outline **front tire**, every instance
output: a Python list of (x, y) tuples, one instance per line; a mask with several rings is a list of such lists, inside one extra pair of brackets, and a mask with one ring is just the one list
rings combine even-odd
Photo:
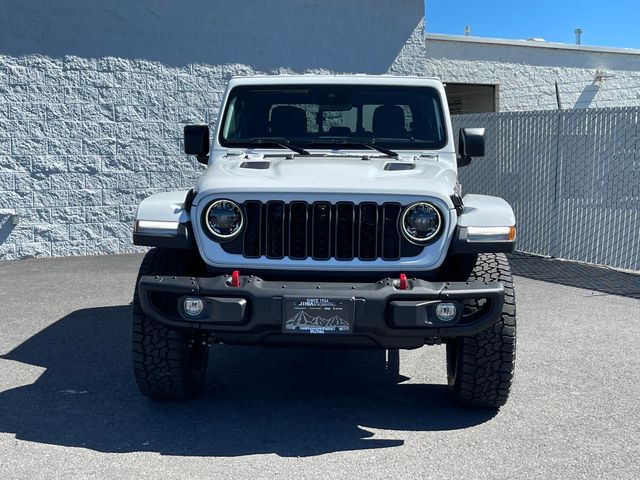
[(133, 363), (135, 379), (142, 394), (154, 399), (171, 400), (190, 398), (200, 391), (204, 382), (209, 356), (208, 346), (199, 338), (188, 332), (170, 328), (157, 322), (145, 315), (141, 308), (138, 289), (139, 278), (144, 275), (197, 275), (202, 263), (200, 258), (190, 252), (156, 248), (149, 251), (143, 259), (136, 282), (132, 307), (132, 343)]
[(496, 408), (505, 404), (508, 398), (513, 378), (516, 348), (516, 308), (513, 282), (508, 260), (505, 254), (479, 254), (476, 265), (469, 278), (470, 281), (492, 282), (501, 282), (504, 286), (504, 303), (500, 319), (489, 328), (473, 336), (452, 338), (448, 340), (446, 345), (448, 384), (453, 396), (461, 405), (490, 408)]

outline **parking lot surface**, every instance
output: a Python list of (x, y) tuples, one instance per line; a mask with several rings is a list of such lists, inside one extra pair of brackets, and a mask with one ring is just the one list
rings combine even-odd
[(155, 403), (138, 394), (131, 371), (129, 305), (141, 254), (0, 262), (0, 479), (145, 478), (347, 478), (360, 479), (383, 478), (530, 478), (639, 478), (640, 463), (640, 277), (602, 269), (524, 257), (514, 258), (518, 307), (518, 353), (515, 384), (509, 403), (498, 412), (464, 409), (451, 404), (447, 395), (443, 345), (400, 352), (400, 383), (390, 385), (380, 380), (381, 352), (214, 346), (212, 352), (208, 383), (204, 394), (191, 402)]

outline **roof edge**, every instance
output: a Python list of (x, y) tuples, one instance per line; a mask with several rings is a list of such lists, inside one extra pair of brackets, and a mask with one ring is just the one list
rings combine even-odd
[(459, 35), (455, 35), (431, 33), (426, 33), (424, 36), (426, 42), (431, 41), (460, 42), (469, 43), (486, 44), (510, 46), (553, 49), (560, 50), (619, 54), (640, 56), (640, 49), (609, 47), (586, 45), (576, 45), (554, 42), (540, 42), (525, 40), (508, 39)]
[(317, 82), (337, 84), (391, 85), (397, 84), (414, 85), (423, 85), (428, 84), (434, 86), (442, 83), (440, 78), (429, 76), (381, 75), (350, 74), (266, 74), (264, 75), (234, 76), (230, 79), (229, 84), (259, 84), (263, 85), (270, 84), (304, 84)]

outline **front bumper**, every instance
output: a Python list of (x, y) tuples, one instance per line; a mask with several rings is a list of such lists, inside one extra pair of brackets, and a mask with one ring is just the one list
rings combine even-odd
[[(397, 348), (416, 348), (449, 337), (473, 335), (487, 328), (499, 320), (504, 300), (504, 290), (501, 283), (465, 282), (432, 282), (416, 279), (408, 280), (407, 290), (400, 290), (398, 280), (386, 279), (374, 283), (266, 281), (254, 276), (240, 276), (235, 287), (229, 275), (199, 278), (193, 277), (142, 276), (139, 283), (140, 303), (145, 314), (157, 321), (175, 328), (201, 332), (214, 337), (215, 341), (232, 344), (307, 344)], [(353, 330), (347, 334), (294, 334), (283, 331), (286, 301), (291, 298), (324, 298), (349, 300), (353, 302)], [(457, 304), (459, 314), (451, 322), (441, 322), (434, 313), (435, 305), (443, 301)], [(181, 308), (184, 297), (201, 297), (206, 305), (203, 313), (196, 318), (191, 317)], [(462, 315), (464, 301), (481, 300), (481, 306), (472, 315)]]

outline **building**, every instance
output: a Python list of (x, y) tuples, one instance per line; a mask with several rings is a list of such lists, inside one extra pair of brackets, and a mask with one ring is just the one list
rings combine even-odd
[(427, 33), (425, 37), (425, 56), (424, 69), (447, 82), (450, 108), (453, 113), (468, 113), (494, 111), (527, 111), (563, 108), (601, 108), (640, 105), (640, 50), (551, 43), (535, 40), (509, 40), (435, 34)]

